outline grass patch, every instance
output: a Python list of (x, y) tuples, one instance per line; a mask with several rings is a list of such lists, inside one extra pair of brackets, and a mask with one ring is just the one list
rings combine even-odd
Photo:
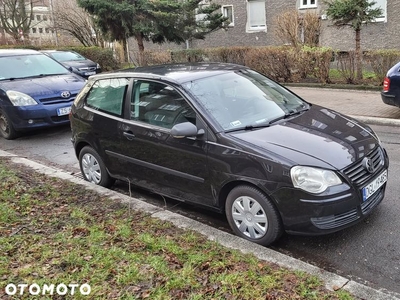
[[(318, 278), (299, 272), (292, 272), (243, 253), (225, 248), (195, 232), (176, 228), (171, 223), (158, 220), (138, 211), (129, 210), (123, 205), (71, 183), (47, 177), (15, 164), (5, 159), (0, 160), (0, 299), (8, 299), (4, 288), (10, 283), (39, 284), (90, 284), (91, 290), (90, 299), (344, 299), (352, 299), (351, 295), (344, 291), (336, 292), (327, 291)], [(73, 296), (67, 295), (61, 299), (89, 299), (78, 293)], [(20, 297), (29, 298), (27, 293)]]

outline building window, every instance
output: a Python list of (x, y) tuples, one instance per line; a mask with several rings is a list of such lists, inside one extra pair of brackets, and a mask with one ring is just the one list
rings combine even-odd
[(198, 7), (200, 7), (195, 10), (195, 18), (196, 22), (207, 24), (210, 22), (206, 20), (207, 16), (207, 14), (201, 12), (202, 9), (205, 9), (209, 7), (209, 1), (203, 0), (199, 2)]
[(50, 29), (49, 28), (45, 28), (45, 32), (48, 33), (50, 33)]
[(229, 22), (228, 26), (234, 26), (234, 22), (233, 7), (234, 6), (230, 5), (228, 6), (222, 6), (222, 13), (224, 17), (228, 18)]
[(47, 16), (45, 15), (43, 15), (43, 21), (47, 21)]
[(32, 32), (34, 35), (37, 31), (37, 29), (36, 28), (32, 28)]
[(317, 0), (300, 0), (300, 8), (316, 8), (317, 6)]
[(375, 19), (376, 22), (386, 22), (387, 20), (387, 0), (374, 0), (375, 2), (375, 4), (371, 7), (374, 8), (381, 8), (382, 10), (382, 16), (379, 16), (381, 17)]
[(247, 5), (247, 30), (250, 31), (265, 31), (266, 29), (266, 20), (265, 1), (263, 0), (248, 0)]
[(43, 28), (39, 28), (39, 33), (43, 33)]
[(39, 21), (41, 20), (41, 15), (36, 15), (36, 20)]

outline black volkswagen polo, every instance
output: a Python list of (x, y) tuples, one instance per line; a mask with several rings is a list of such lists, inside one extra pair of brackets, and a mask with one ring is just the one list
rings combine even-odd
[(345, 228), (358, 222), (370, 213), (384, 199), (388, 170), (388, 157), (377, 136), (368, 126), (332, 110), (308, 103), (277, 83), (246, 67), (229, 64), (210, 63), (206, 64), (164, 65), (92, 76), (75, 101), (71, 113), (72, 139), (84, 179), (106, 187), (112, 185), (115, 179), (130, 181), (138, 186), (172, 198), (197, 204), (225, 213), (232, 229), (238, 236), (266, 246), (277, 240), (284, 231), (295, 234), (326, 234)]

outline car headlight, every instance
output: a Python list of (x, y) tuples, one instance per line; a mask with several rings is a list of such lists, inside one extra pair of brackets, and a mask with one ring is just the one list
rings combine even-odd
[(23, 106), (36, 105), (38, 104), (33, 98), (26, 94), (17, 91), (13, 91), (11, 90), (6, 92), (8, 97), (13, 105), (16, 106)]
[(303, 166), (296, 166), (291, 169), (291, 178), (294, 186), (308, 192), (317, 194), (325, 191), (328, 187), (338, 185), (342, 183), (341, 179), (333, 171), (316, 168)]
[(102, 67), (97, 63), (97, 64), (96, 68), (99, 69)]

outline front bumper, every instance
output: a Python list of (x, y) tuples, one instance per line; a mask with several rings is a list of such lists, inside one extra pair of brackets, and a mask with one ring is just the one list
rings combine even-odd
[(289, 233), (304, 235), (317, 235), (326, 234), (338, 231), (351, 226), (359, 222), (369, 215), (374, 209), (384, 198), (387, 182), (378, 189), (365, 201), (363, 201), (362, 189), (373, 181), (388, 168), (389, 163), (387, 155), (385, 151), (381, 148), (382, 163), (379, 168), (364, 181), (360, 184), (351, 180), (346, 176), (345, 172), (341, 172), (344, 183), (338, 186), (327, 189), (324, 193), (316, 195), (312, 195), (301, 190), (290, 187), (282, 188), (271, 195), (274, 198), (280, 212), (285, 230)]
[(2, 107), (9, 117), (15, 130), (20, 131), (39, 128), (49, 127), (61, 125), (69, 123), (69, 115), (64, 115), (58, 116), (57, 109), (62, 108), (70, 107), (74, 101), (71, 101), (60, 104), (40, 105), (42, 104), (31, 106), (23, 106), (19, 107), (9, 106)]

